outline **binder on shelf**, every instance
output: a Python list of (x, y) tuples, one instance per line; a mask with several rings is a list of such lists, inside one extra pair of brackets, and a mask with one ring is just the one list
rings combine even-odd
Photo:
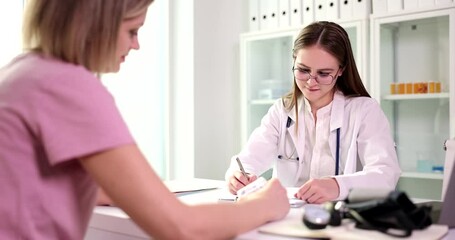
[(260, 30), (270, 29), (271, 27), (269, 23), (270, 22), (268, 12), (269, 12), (269, 8), (268, 5), (269, 1), (267, 0), (259, 0), (260, 4), (259, 5), (259, 12), (260, 20), (259, 22), (260, 26)]
[(266, 0), (267, 2), (267, 8), (269, 20), (268, 25), (269, 23), (268, 28), (271, 29), (275, 29), (279, 27), (279, 0)]
[(302, 8), (303, 16), (303, 24), (306, 25), (307, 25), (315, 21), (315, 1), (313, 0), (303, 0)]
[(352, 17), (352, 2), (356, 0), (340, 0), (339, 7), (340, 5), (340, 19), (351, 19)]
[(335, 20), (339, 19), (339, 0), (327, 0), (326, 4), (327, 16), (327, 20), (331, 21), (335, 21)]
[(422, 8), (433, 7), (435, 3), (435, 0), (419, 0), (419, 8)]
[(279, 0), (279, 10), (277, 14), (279, 15), (278, 21), (279, 25), (279, 27), (286, 27), (290, 26), (290, 1), (288, 0)]
[(314, 12), (314, 20), (316, 21), (327, 20), (327, 6), (328, 0), (315, 0), (314, 3), (315, 3)]
[(259, 10), (260, 16), (260, 28), (261, 30), (272, 29), (276, 29), (278, 26), (278, 18), (277, 14), (278, 10), (278, 0), (260, 0), (260, 6)]
[(293, 26), (301, 26), (302, 24), (302, 1), (300, 0), (290, 0), (290, 25)]
[(419, 2), (418, 1), (420, 0), (404, 0), (403, 5), (403, 9), (406, 10), (410, 10), (417, 9), (418, 7)]
[(259, 22), (260, 24), (259, 15), (259, 0), (249, 0), (248, 12), (249, 22), (249, 31), (256, 31), (260, 30), (260, 27)]
[(387, 8), (388, 2), (390, 0), (373, 0), (372, 12), (375, 14), (383, 14), (387, 12), (388, 6)]
[[(353, 18), (368, 18), (371, 12), (371, 0), (357, 0), (353, 2)], [(377, 0), (373, 0), (375, 1)]]
[(449, 4), (453, 2), (452, 0), (435, 0), (435, 4), (438, 5)]
[(387, 0), (387, 11), (390, 12), (402, 11), (403, 9), (403, 0)]

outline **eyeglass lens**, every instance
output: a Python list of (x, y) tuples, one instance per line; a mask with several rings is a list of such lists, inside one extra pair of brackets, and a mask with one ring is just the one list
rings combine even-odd
[(293, 68), (294, 77), (298, 80), (304, 81), (308, 81), (311, 78), (316, 79), (314, 80), (320, 84), (331, 84), (333, 80), (333, 76), (327, 73), (318, 73), (316, 76), (312, 76), (307, 70), (298, 68)]

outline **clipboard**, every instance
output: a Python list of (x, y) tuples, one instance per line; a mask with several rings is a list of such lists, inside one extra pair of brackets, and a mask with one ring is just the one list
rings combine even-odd
[[(294, 195), (297, 192), (298, 188), (296, 187), (286, 187), (288, 199), (289, 199), (290, 207), (293, 208), (299, 208), (303, 207), (306, 203), (305, 201), (295, 198)], [(237, 196), (230, 193), (228, 189), (227, 190), (226, 188), (221, 190), (218, 199), (219, 202), (226, 202), (224, 201), (230, 202), (234, 202), (237, 200)]]
[(220, 188), (224, 187), (225, 183), (218, 180), (201, 179), (195, 178), (191, 178), (189, 179), (180, 179), (163, 181), (163, 182), (170, 191), (176, 194), (191, 193), (207, 190), (211, 190)]

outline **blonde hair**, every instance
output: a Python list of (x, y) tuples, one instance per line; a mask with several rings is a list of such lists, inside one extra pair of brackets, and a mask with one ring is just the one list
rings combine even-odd
[(146, 10), (153, 0), (41, 0), (29, 0), (24, 17), (23, 34), (23, 42), (25, 50), (37, 52), (47, 56), (59, 59), (63, 61), (83, 66), (93, 72), (101, 73), (109, 69), (115, 59), (117, 41), (120, 25), (123, 21), (136, 17)]

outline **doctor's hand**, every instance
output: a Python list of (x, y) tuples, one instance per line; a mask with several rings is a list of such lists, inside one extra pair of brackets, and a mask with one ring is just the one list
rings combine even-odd
[(233, 175), (229, 178), (228, 182), (228, 186), (229, 190), (232, 194), (237, 194), (237, 191), (257, 179), (257, 177), (256, 175), (247, 173), (247, 177), (246, 177), (239, 171), (235, 171)]
[(339, 196), (339, 187), (336, 179), (332, 178), (323, 178), (319, 179), (311, 179), (301, 186), (295, 196), (297, 198), (304, 200), (309, 203), (313, 203), (318, 204), (334, 200)]

